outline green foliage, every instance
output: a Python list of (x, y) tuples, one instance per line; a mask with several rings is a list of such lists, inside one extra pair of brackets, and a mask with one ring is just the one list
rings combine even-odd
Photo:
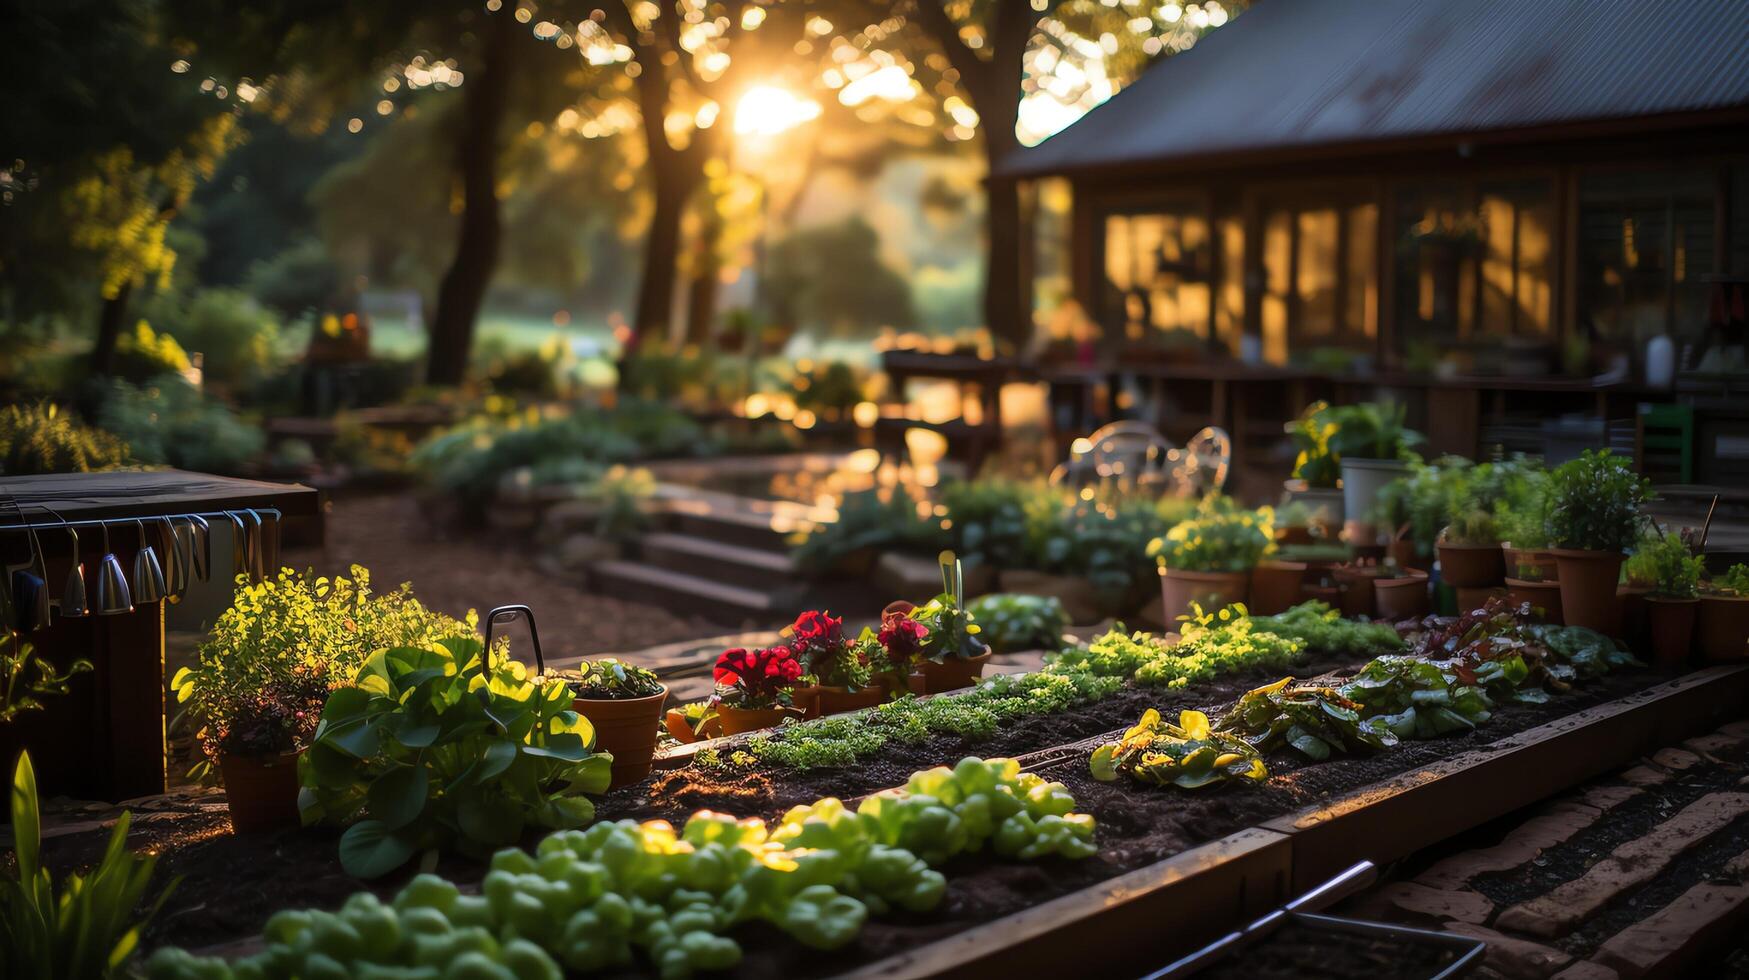
[(1674, 598), (1692, 598), (1698, 595), (1700, 584), (1706, 570), (1704, 558), (1691, 554), (1688, 547), (1679, 534), (1670, 533), (1660, 536), (1649, 536), (1640, 543), (1638, 551), (1627, 560), (1629, 580), (1648, 584), (1656, 595)]
[(422, 850), (453, 847), (476, 857), (517, 841), (528, 826), (560, 829), (583, 826), (593, 819), (594, 806), (580, 794), (606, 791), (612, 757), (591, 752), (595, 730), (572, 706), (574, 693), (559, 679), (534, 683), (521, 663), (505, 660), (492, 665), (477, 638), (447, 638), (430, 647), (383, 648), (370, 655), (350, 685), (331, 693), (311, 746), (299, 761), (303, 821), (349, 826), (340, 842), (341, 865), (354, 877), (375, 878), (396, 869)]
[(266, 375), (276, 364), (280, 334), (279, 321), (250, 295), (235, 289), (204, 289), (187, 297), (165, 294), (147, 306), (146, 311), (184, 350), (201, 353), (203, 377), (209, 382), (233, 385), (249, 383)]
[(1343, 696), (1363, 706), (1363, 714), (1387, 726), (1398, 738), (1421, 739), (1430, 738), (1453, 731), (1471, 729), (1491, 716), (1492, 703), (1480, 688), (1459, 682), (1456, 674), (1446, 671), (1432, 661), (1411, 657), (1392, 656), (1378, 658), (1370, 662), (1350, 681), (1340, 689)]
[[(653, 520), (648, 506), (656, 491), (656, 480), (648, 469), (612, 464), (592, 478), (574, 484), (575, 498), (594, 504), (598, 510), (593, 533), (598, 537), (611, 541), (626, 542), (634, 539), (652, 526)], [(537, 475), (536, 484), (543, 482)]]
[(239, 575), (232, 602), (197, 649), (195, 664), (178, 670), (170, 686), (202, 728), (198, 731), (209, 760), (195, 767), (195, 775), (205, 775), (234, 730), (251, 725), (260, 711), (261, 699), (294, 690), (313, 679), (328, 687), (349, 681), (372, 653), (385, 648), (428, 646), (446, 638), (473, 637), (476, 627), (472, 613), (465, 623), (426, 609), (405, 585), (384, 595), (372, 594), (368, 569), (353, 565), (349, 577), (326, 578), (286, 569), (256, 585)]
[(653, 671), (612, 658), (602, 658), (595, 661), (582, 661), (575, 670), (555, 672), (554, 676), (563, 681), (575, 692), (578, 698), (596, 700), (618, 700), (651, 697), (660, 693), (663, 687)]
[(1742, 597), (1749, 596), (1749, 564), (1736, 563), (1723, 575), (1715, 577), (1707, 584), (1709, 593)]
[(67, 694), (72, 677), (93, 670), (91, 662), (83, 658), (74, 659), (63, 673), (36, 652), (33, 645), (14, 632), (8, 630), (0, 634), (0, 727), (28, 712), (44, 709), (43, 699)]
[(1541, 642), (1548, 652), (1550, 661), (1549, 671), (1556, 678), (1563, 681), (1591, 679), (1617, 670), (1643, 667), (1619, 641), (1583, 627), (1535, 624), (1527, 627), (1527, 631)]
[(98, 414), (98, 425), (128, 443), (136, 460), (149, 465), (166, 465), (187, 470), (225, 474), (238, 473), (264, 449), (265, 437), (260, 429), (244, 422), (224, 403), (208, 397), (179, 377), (161, 376), (147, 384), (137, 386), (124, 381), (113, 381)]
[(1433, 556), (1437, 536), (1464, 507), (1465, 483), (1473, 464), (1461, 457), (1443, 456), (1431, 465), (1410, 459), (1408, 474), (1394, 480), (1382, 489), (1377, 504), (1378, 512), (1372, 516), (1380, 525), (1393, 530), (1407, 523), (1418, 554), (1425, 559)]
[(865, 552), (889, 550), (911, 552), (938, 550), (948, 543), (938, 523), (919, 517), (919, 503), (903, 488), (849, 492), (839, 502), (837, 520), (817, 526), (794, 542), (791, 554), (799, 571), (816, 576), (828, 572), (853, 555)]
[(841, 417), (846, 415), (859, 403), (864, 400), (864, 382), (854, 367), (844, 361), (830, 361), (799, 372), (789, 383), (797, 409), (809, 410), (828, 417)]
[(1649, 482), (1633, 471), (1631, 462), (1606, 450), (1588, 451), (1555, 469), (1550, 490), (1549, 522), (1552, 542), (1558, 547), (1619, 553), (1627, 551), (1639, 537), (1643, 519), (1640, 509), (1654, 496)]
[(189, 370), (191, 363), (186, 351), (178, 341), (168, 333), (155, 331), (144, 319), (138, 321), (133, 331), (122, 333), (118, 339), (115, 353), (114, 372), (117, 377), (140, 383), (157, 382), (163, 375), (179, 375)]
[(1095, 749), (1089, 762), (1093, 777), (1102, 781), (1115, 780), (1121, 772), (1142, 783), (1197, 789), (1233, 780), (1263, 781), (1269, 775), (1259, 752), (1243, 739), (1213, 730), (1206, 715), (1195, 710), (1182, 711), (1177, 725), (1164, 722), (1155, 708), (1146, 709), (1137, 725), (1128, 730), (1117, 743), (1104, 744)]
[(140, 933), (177, 884), (174, 880), (141, 910), (156, 863), (156, 855), (135, 855), (126, 849), (132, 813), (124, 811), (116, 823), (101, 861), (86, 876), (70, 875), (58, 890), (48, 869), (41, 864), (41, 826), (36, 781), (28, 753), (21, 753), (10, 787), (10, 816), (16, 879), (0, 879), (0, 975), (19, 980), (93, 980), (121, 975), (139, 945)]
[(1405, 644), (1396, 630), (1388, 624), (1346, 619), (1324, 602), (1313, 600), (1294, 606), (1277, 615), (1252, 618), (1252, 628), (1258, 631), (1277, 634), (1295, 640), (1301, 648), (1309, 653), (1348, 655), (1376, 655), (1400, 651)]
[(908, 282), (882, 260), (876, 230), (860, 217), (851, 217), (839, 224), (804, 228), (775, 243), (767, 260), (769, 271), (765, 290), (771, 319), (782, 326), (809, 325), (840, 334), (864, 332), (881, 327), (910, 328), (916, 321)]
[(1477, 508), (1458, 514), (1444, 530), (1443, 537), (1446, 542), (1459, 545), (1480, 546), (1498, 545), (1502, 539), (1501, 533), (1493, 516), (1485, 510)]
[(1055, 650), (1063, 643), (1063, 630), (1068, 626), (1068, 618), (1059, 599), (1051, 596), (998, 593), (985, 595), (973, 600), (968, 607), (969, 614), (982, 626), (981, 638), (999, 653), (1038, 649)]
[(1407, 410), (1402, 404), (1366, 402), (1353, 405), (1328, 406), (1311, 417), (1319, 427), (1334, 426), (1334, 431), (1327, 436), (1328, 446), (1340, 458), (1394, 460), (1406, 458), (1414, 447), (1425, 440), (1421, 434), (1403, 427)]
[(51, 473), (91, 472), (114, 469), (127, 465), (132, 459), (126, 442), (107, 432), (87, 426), (52, 403), (0, 406), (0, 475), (17, 476)]
[(1252, 511), (1239, 508), (1223, 497), (1213, 494), (1198, 506), (1196, 518), (1177, 524), (1162, 537), (1149, 542), (1148, 551), (1168, 571), (1227, 572), (1250, 571), (1273, 547), (1273, 511), (1268, 508)]
[(1045, 539), (1034, 553), (1033, 568), (1082, 579), (1096, 588), (1107, 611), (1128, 611), (1149, 594), (1158, 592), (1157, 575), (1149, 552), (1150, 542), (1165, 535), (1197, 509), (1197, 502), (1173, 498), (1129, 497), (1110, 503), (1075, 498), (1057, 510), (1053, 521), (1044, 526)]
[(1331, 440), (1338, 430), (1337, 422), (1324, 415), (1330, 406), (1321, 400), (1308, 406), (1297, 418), (1283, 426), (1293, 443), (1297, 453), (1292, 473), (1293, 478), (1305, 481), (1309, 488), (1332, 489), (1337, 487), (1340, 476), (1340, 459), (1331, 445)]
[(970, 568), (989, 567), (999, 570), (1029, 567), (1036, 511), (1053, 507), (1060, 496), (1041, 483), (1028, 483), (998, 478), (954, 481), (944, 487), (940, 497), (951, 546)]
[(696, 972), (732, 969), (743, 951), (730, 933), (746, 923), (765, 922), (812, 949), (835, 950), (855, 941), (870, 914), (931, 912), (945, 896), (945, 877), (931, 867), (965, 852), (988, 850), (1005, 859), (1084, 858), (1095, 852), (1093, 818), (1074, 811), (1075, 801), (1063, 786), (1020, 771), (1014, 760), (965, 758), (956, 765), (918, 772), (901, 788), (867, 797), (854, 812), (834, 797), (791, 808), (769, 832), (764, 821), (700, 810), (678, 832), (666, 821), (619, 821), (551, 834), (533, 854), (509, 848), (494, 855), (478, 895), (463, 895), (454, 884), (430, 874), (417, 876), (385, 907), (370, 892), (353, 895), (338, 914), (289, 910), (274, 915), (265, 928), (266, 950), (234, 965), (172, 949), (159, 950), (148, 966), (152, 980), (218, 980), (280, 971), (297, 976), (436, 976), (557, 980), (561, 975), (630, 970), (639, 953), (663, 980), (683, 980)]
[(1322, 761), (1336, 755), (1379, 750), (1395, 744), (1396, 736), (1387, 728), (1362, 722), (1359, 704), (1344, 697), (1337, 689), (1320, 686), (1292, 687), (1293, 678), (1289, 677), (1244, 694), (1216, 726), (1219, 731), (1240, 733), (1255, 748), (1266, 751), (1285, 744), (1312, 761)]
[(944, 551), (938, 556), (943, 582), (943, 592), (908, 613), (910, 618), (923, 624), (927, 631), (918, 654), (924, 659), (939, 664), (951, 659), (970, 659), (991, 652), (980, 636), (981, 629), (964, 603), (963, 568), (952, 551)]
[(340, 273), (325, 243), (312, 235), (298, 239), (270, 258), (258, 261), (250, 267), (247, 278), (247, 293), (263, 304), (289, 320), (312, 315), (324, 309), (339, 293)]

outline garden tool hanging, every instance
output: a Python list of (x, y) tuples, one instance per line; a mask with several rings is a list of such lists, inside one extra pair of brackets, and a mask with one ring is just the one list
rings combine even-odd
[(13, 572), (11, 578), (11, 592), (14, 605), (12, 622), (20, 632), (30, 632), (47, 627), (50, 622), (50, 599), (46, 570), (40, 545), (33, 526), (28, 531), (32, 557), (26, 567)]
[(78, 535), (72, 526), (65, 527), (72, 540), (72, 552), (69, 572), (59, 605), (60, 615), (64, 618), (84, 617), (90, 614), (80, 552)]
[(103, 523), (104, 554), (99, 565), (97, 587), (97, 615), (117, 615), (133, 612), (132, 595), (121, 562), (110, 546), (107, 523)]
[(148, 541), (144, 522), (136, 519), (135, 524), (139, 533), (140, 547), (135, 556), (133, 566), (133, 599), (140, 604), (151, 604), (163, 601), (166, 595), (166, 580), (154, 546)]

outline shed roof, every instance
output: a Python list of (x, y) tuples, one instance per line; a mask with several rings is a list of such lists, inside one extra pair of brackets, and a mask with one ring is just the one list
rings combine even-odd
[(997, 171), (1007, 176), (1036, 176), (1295, 149), (1477, 135), (1576, 123), (1749, 107), (1749, 0), (1264, 0), (1187, 51), (1158, 63), (1114, 97), (1054, 137), (1011, 156)]

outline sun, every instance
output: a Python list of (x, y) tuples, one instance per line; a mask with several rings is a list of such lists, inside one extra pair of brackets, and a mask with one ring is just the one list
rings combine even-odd
[(821, 114), (821, 107), (816, 101), (798, 96), (786, 89), (772, 85), (757, 85), (747, 90), (736, 104), (734, 127), (736, 133), (743, 135), (772, 136), (813, 120)]

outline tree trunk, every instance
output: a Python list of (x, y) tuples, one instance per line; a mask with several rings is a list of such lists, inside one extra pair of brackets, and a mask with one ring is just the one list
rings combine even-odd
[(722, 231), (722, 221), (714, 200), (706, 200), (699, 227), (698, 239), (695, 245), (695, 258), (692, 280), (689, 286), (686, 341), (693, 344), (707, 345), (713, 336), (719, 287), (718, 280), (720, 269), (717, 250)]
[(684, 181), (670, 170), (677, 165), (670, 162), (653, 168), (654, 186), (654, 209), (645, 238), (642, 271), (633, 324), (634, 332), (628, 351), (665, 336), (668, 328), (677, 278), (678, 254), (681, 244), (681, 227), (687, 193)]
[(986, 233), (988, 244), (988, 260), (983, 307), (985, 322), (993, 337), (1010, 341), (1020, 350), (1026, 346), (1032, 331), (1030, 305), (1024, 301), (1023, 292), (1029, 284), (1022, 281), (1025, 267), (1019, 189), (1015, 181), (991, 178), (987, 183)]
[(116, 349), (126, 320), (133, 284), (124, 282), (113, 297), (106, 297), (101, 306), (96, 339), (91, 352), (89, 365), (91, 374), (98, 376), (108, 376), (113, 374)]
[(1032, 334), (1031, 305), (1025, 294), (1032, 284), (1022, 281), (1027, 264), (1022, 253), (1027, 239), (1022, 233), (1022, 212), (1017, 181), (997, 176), (998, 165), (1021, 148), (1015, 133), (1024, 76), (1024, 51), (1041, 14), (1021, 3), (998, 5), (992, 30), (992, 56), (981, 77), (971, 82), (975, 108), (983, 118), (980, 126), (988, 168), (986, 228), (988, 261), (983, 309), (986, 325), (993, 337), (1006, 339), (1023, 349)]
[(465, 86), (458, 161), (463, 190), (463, 209), (454, 260), (441, 281), (430, 331), (426, 382), (437, 385), (457, 385), (464, 379), (477, 318), (498, 260), (502, 231), (496, 181), (500, 133), (505, 113), (517, 23), (507, 11), (489, 15), (481, 77)]

